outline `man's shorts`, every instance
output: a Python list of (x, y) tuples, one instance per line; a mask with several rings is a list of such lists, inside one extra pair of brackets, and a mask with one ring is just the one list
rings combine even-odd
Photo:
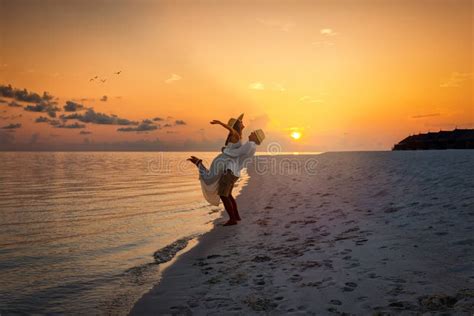
[(221, 196), (228, 197), (231, 193), (235, 183), (238, 179), (238, 177), (234, 176), (233, 173), (229, 170), (228, 170), (222, 174), (219, 180), (218, 187), (218, 195)]

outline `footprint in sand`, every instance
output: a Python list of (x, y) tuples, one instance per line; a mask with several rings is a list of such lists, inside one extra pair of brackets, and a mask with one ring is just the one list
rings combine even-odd
[(342, 302), (336, 299), (333, 299), (332, 301), (331, 299), (329, 303), (333, 305), (342, 305)]
[(356, 283), (352, 282), (346, 282), (344, 287), (341, 289), (345, 292), (350, 292), (354, 291), (354, 290), (358, 285)]

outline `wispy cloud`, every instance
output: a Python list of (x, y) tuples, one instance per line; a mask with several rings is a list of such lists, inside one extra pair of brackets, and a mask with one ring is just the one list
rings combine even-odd
[(34, 105), (29, 105), (25, 107), (24, 108), (25, 111), (46, 113), (51, 117), (56, 117), (56, 112), (60, 111), (60, 109), (59, 108), (48, 103), (42, 102), (41, 103)]
[(50, 119), (46, 117), (41, 116), (35, 119), (36, 124), (37, 123), (46, 123), (50, 122)]
[(176, 74), (171, 74), (171, 75), (167, 80), (166, 78), (165, 83), (170, 84), (176, 81), (178, 81), (182, 79), (182, 77)]
[(29, 92), (25, 89), (18, 89), (14, 88), (10, 85), (6, 86), (7, 85), (0, 85), (0, 96), (6, 97), (8, 98), (12, 98), (18, 101), (25, 102), (39, 103), (42, 102), (49, 102), (54, 98), (48, 92), (44, 92), (42, 96), (37, 93)]
[(279, 83), (273, 83), (272, 86), (273, 90), (279, 91), (282, 92), (286, 91), (286, 89), (283, 84)]
[(65, 112), (75, 112), (84, 109), (84, 106), (81, 104), (71, 101), (66, 101), (66, 103), (63, 107)]
[(76, 129), (81, 129), (86, 127), (86, 125), (85, 124), (81, 124), (77, 122), (70, 124), (62, 124), (54, 125), (54, 127), (59, 128)]
[(263, 90), (265, 89), (265, 85), (261, 82), (254, 82), (249, 85), (249, 89), (258, 90)]
[(12, 123), (8, 125), (7, 125), (1, 128), (4, 129), (16, 129), (21, 127), (23, 125), (20, 123)]
[(317, 99), (310, 97), (312, 96), (304, 96), (299, 99), (299, 102), (308, 103), (322, 103), (325, 101), (321, 99)]
[(113, 114), (109, 115), (104, 113), (95, 112), (93, 108), (89, 108), (84, 114), (75, 113), (67, 116), (63, 115), (60, 117), (63, 119), (74, 119), (80, 121), (84, 123), (88, 123), (108, 125), (138, 125), (138, 122), (129, 120), (124, 118), (121, 118)]
[(21, 105), (15, 101), (13, 100), (7, 104), (9, 105), (7, 106), (12, 107), (21, 107)]
[(430, 114), (413, 115), (412, 118), (413, 119), (419, 119), (432, 117), (436, 117), (442, 115), (439, 113), (432, 113)]
[(254, 90), (266, 90), (264, 89), (282, 92), (284, 92), (287, 90), (286, 89), (283, 83), (272, 83), (266, 84), (262, 82), (254, 82), (250, 84), (249, 84), (248, 88)]
[(339, 33), (334, 31), (333, 29), (329, 28), (322, 28), (324, 29), (320, 29), (320, 34), (326, 36), (335, 36), (339, 34)]
[(441, 89), (442, 88), (451, 88), (460, 87), (463, 82), (471, 78), (472, 77), (472, 73), (467, 73), (453, 72), (449, 77), (444, 79), (440, 84)]
[(296, 24), (290, 21), (284, 21), (268, 19), (257, 19), (257, 22), (265, 26), (270, 28), (274, 28), (284, 32), (289, 32)]
[(126, 127), (117, 129), (117, 131), (122, 132), (146, 132), (156, 130), (160, 128), (160, 126), (159, 125), (155, 125), (149, 120), (143, 120), (138, 126), (134, 127)]

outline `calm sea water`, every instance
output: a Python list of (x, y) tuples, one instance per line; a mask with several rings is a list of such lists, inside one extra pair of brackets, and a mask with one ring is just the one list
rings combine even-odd
[[(160, 265), (156, 264), (153, 257), (154, 252), (180, 239), (201, 234), (212, 228), (213, 221), (221, 215), (221, 207), (210, 207), (202, 197), (195, 167), (184, 160), (192, 153), (100, 153), (9, 152), (0, 154), (0, 315), (13, 313), (124, 314), (142, 294), (148, 290), (160, 279)], [(193, 153), (209, 163), (216, 153)], [(248, 177), (244, 174), (238, 185), (237, 193)]]

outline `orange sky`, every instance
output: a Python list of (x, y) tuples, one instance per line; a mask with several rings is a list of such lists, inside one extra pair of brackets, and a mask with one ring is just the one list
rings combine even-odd
[[(474, 128), (473, 82), (473, 10), (471, 0), (421, 1), (226, 1), (100, 1), (25, 1), (3, 0), (0, 5), (0, 83), (40, 93), (47, 91), (58, 98), (58, 106), (62, 107), (67, 100), (74, 100), (98, 111), (137, 121), (160, 116), (173, 126), (148, 132), (117, 132), (119, 126), (86, 124), (87, 135), (78, 134), (82, 129), (55, 128), (45, 123), (34, 123), (35, 118), (45, 113), (34, 113), (0, 103), (0, 126), (21, 122), (21, 128), (1, 131), (11, 136), (9, 142), (47, 147), (53, 144), (89, 143), (158, 140), (164, 148), (185, 150), (189, 148), (212, 150), (225, 139), (224, 130), (208, 124), (211, 119), (225, 120), (244, 112), (247, 129), (263, 128), (268, 135), (267, 142), (279, 142), (284, 151), (385, 150), (409, 134), (443, 129)], [(303, 136), (297, 141), (290, 138), (291, 131), (299, 131)], [(107, 80), (104, 84), (88, 80), (96, 75)], [(188, 124), (175, 126), (174, 120), (183, 120)], [(106, 102), (98, 101), (104, 94), (108, 97)], [(121, 75), (112, 74), (121, 69)]]

